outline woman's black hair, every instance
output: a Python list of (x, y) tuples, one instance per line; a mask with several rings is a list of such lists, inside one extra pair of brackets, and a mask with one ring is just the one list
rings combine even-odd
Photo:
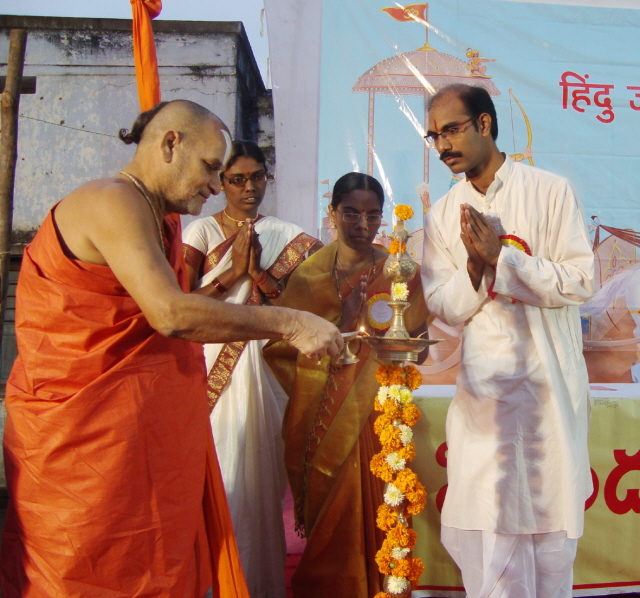
[(251, 158), (264, 166), (266, 172), (267, 170), (266, 157), (261, 149), (255, 142), (246, 140), (234, 140), (232, 143), (231, 153), (224, 169), (225, 171), (232, 167), (237, 160), (242, 157)]
[(335, 210), (341, 202), (343, 197), (356, 190), (369, 190), (374, 192), (378, 197), (380, 201), (380, 209), (382, 209), (384, 204), (384, 192), (380, 183), (373, 177), (369, 175), (357, 172), (351, 172), (344, 175), (337, 180), (333, 188), (331, 205)]
[(162, 108), (170, 102), (165, 101), (157, 104), (151, 109), (145, 112), (142, 112), (135, 120), (130, 131), (124, 128), (120, 129), (118, 135), (119, 139), (128, 145), (134, 143), (139, 144), (146, 127)]

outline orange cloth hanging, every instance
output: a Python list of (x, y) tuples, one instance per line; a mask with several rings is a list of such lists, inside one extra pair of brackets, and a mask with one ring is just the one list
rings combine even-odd
[(162, 0), (130, 0), (133, 14), (133, 45), (137, 84), (140, 107), (142, 112), (149, 110), (161, 101), (161, 97), (156, 52), (151, 20), (159, 15), (162, 9)]

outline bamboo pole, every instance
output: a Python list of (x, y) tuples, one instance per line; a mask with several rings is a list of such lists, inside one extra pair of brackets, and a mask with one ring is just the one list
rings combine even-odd
[(10, 33), (10, 43), (5, 86), (0, 103), (0, 113), (2, 129), (0, 144), (0, 289), (1, 293), (0, 302), (0, 357), (1, 354), (9, 275), (13, 208), (13, 195), (17, 154), (18, 124), (18, 116), (20, 93), (26, 48), (27, 32), (23, 29), (13, 29)]

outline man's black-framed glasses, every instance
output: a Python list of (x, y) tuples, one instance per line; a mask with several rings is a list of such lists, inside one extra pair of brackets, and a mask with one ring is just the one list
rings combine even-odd
[(445, 140), (453, 138), (467, 129), (466, 125), (467, 125), (478, 118), (477, 116), (471, 118), (466, 121), (447, 127), (440, 133), (429, 133), (424, 136), (425, 139), (430, 146), (434, 146), (439, 138)]
[(351, 224), (355, 224), (359, 222), (363, 215), (364, 215), (366, 222), (373, 225), (380, 224), (382, 220), (382, 214), (364, 214), (353, 212), (342, 212), (336, 209), (336, 211), (341, 217), (344, 222)]
[(221, 177), (222, 178), (232, 185), (239, 188), (244, 188), (247, 182), (250, 180), (255, 184), (261, 184), (266, 182), (269, 177), (265, 171), (259, 171), (254, 173), (248, 177), (244, 177), (240, 175), (229, 177), (223, 174)]

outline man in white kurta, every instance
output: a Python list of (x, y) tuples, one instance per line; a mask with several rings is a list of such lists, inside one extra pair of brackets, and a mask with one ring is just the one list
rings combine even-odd
[(442, 541), (461, 569), (469, 598), (562, 598), (571, 596), (572, 570), (577, 538), (582, 535), (584, 504), (592, 490), (587, 448), (589, 409), (588, 379), (582, 352), (581, 328), (578, 307), (592, 294), (593, 258), (581, 208), (568, 182), (557, 175), (507, 159), (496, 147), (497, 121), (491, 100), (485, 91), (452, 85), (433, 97), (429, 117), (429, 135), (442, 159), (454, 172), (467, 174), (426, 214), (422, 275), (428, 309), (449, 326), (464, 324), (461, 363), (456, 392), (447, 417), (448, 489), (442, 512)]

